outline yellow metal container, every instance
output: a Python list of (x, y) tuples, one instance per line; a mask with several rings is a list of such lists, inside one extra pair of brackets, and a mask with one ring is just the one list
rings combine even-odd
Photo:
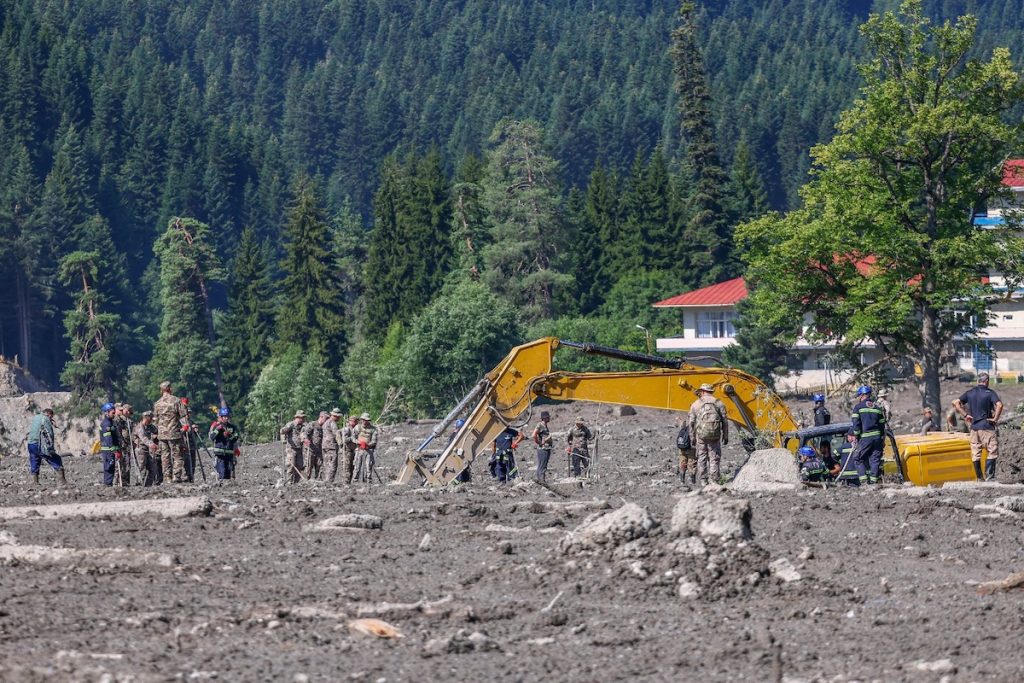
[[(942, 432), (925, 435), (902, 435), (895, 437), (904, 467), (905, 479), (918, 486), (937, 485), (952, 481), (972, 481), (977, 479), (970, 455), (969, 438), (967, 434)], [(886, 463), (886, 472), (895, 472), (895, 463), (892, 459), (891, 444), (887, 444)], [(982, 468), (988, 453), (982, 452)]]

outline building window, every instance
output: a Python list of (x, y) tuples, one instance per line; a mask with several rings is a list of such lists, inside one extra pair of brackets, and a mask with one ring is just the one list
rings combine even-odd
[(735, 334), (734, 321), (738, 315), (734, 312), (730, 311), (707, 311), (698, 313), (697, 318), (697, 338), (734, 338)]

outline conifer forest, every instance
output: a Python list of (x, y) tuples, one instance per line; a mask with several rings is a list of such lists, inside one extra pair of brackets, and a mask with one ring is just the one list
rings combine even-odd
[[(379, 410), (389, 399), (408, 415), (437, 414), (519, 341), (548, 335), (644, 350), (645, 332), (672, 334), (679, 316), (650, 308), (653, 302), (743, 273), (732, 237), (736, 225), (769, 211), (795, 209), (810, 168), (810, 148), (831, 139), (837, 119), (863, 86), (856, 67), (866, 49), (857, 30), (870, 13), (896, 8), (897, 0), (502, 0), (74, 0), (1, 0), (0, 5), (0, 352), (52, 387), (69, 388), (84, 412), (114, 394), (142, 404), (165, 378), (197, 402), (229, 404), (252, 435), (275, 435), (282, 413), (336, 402), (343, 410)], [(1007, 46), (1018, 65), (1024, 46), (1024, 17), (1019, 0), (934, 0), (924, 5), (935, 20), (975, 14), (979, 54)]]

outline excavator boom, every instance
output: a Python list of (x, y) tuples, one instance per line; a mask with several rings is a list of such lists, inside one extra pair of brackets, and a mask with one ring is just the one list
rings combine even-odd
[[(734, 369), (697, 367), (678, 360), (598, 346), (544, 338), (515, 347), (434, 429), (430, 437), (414, 452), (409, 454), (398, 478), (399, 483), (413, 483), (417, 476), (428, 485), (444, 485), (451, 481), (481, 453), (488, 451), (495, 438), (508, 426), (522, 428), (531, 422), (533, 401), (539, 397), (560, 401), (580, 401), (638, 406), (686, 412), (697, 397), (696, 390), (703, 384), (710, 384), (726, 408), (726, 417), (742, 429), (756, 435), (768, 446), (782, 445), (782, 432), (796, 431), (798, 427), (788, 409), (778, 396), (755, 377)], [(649, 365), (651, 369), (634, 372), (574, 373), (554, 370), (552, 364), (555, 352), (560, 346)], [(426, 462), (425, 452), (431, 442), (443, 434), (458, 416), (468, 412), (464, 424), (431, 465)]]

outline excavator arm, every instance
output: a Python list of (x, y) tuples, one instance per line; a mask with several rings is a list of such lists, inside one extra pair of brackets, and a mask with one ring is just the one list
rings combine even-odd
[[(726, 408), (726, 417), (744, 431), (756, 435), (769, 446), (782, 445), (781, 434), (798, 428), (791, 414), (779, 397), (755, 377), (734, 369), (696, 367), (678, 360), (549, 338), (544, 338), (515, 347), (504, 360), (481, 380), (437, 426), (416, 451), (410, 453), (398, 477), (399, 483), (412, 483), (418, 477), (427, 485), (444, 485), (451, 481), (481, 453), (488, 452), (495, 438), (509, 425), (522, 430), (531, 420), (534, 400), (539, 397), (560, 401), (582, 401), (647, 407), (686, 412), (697, 397), (696, 390), (703, 384), (710, 384)], [(555, 352), (560, 347), (576, 348), (584, 352), (651, 365), (649, 370), (633, 372), (576, 373), (553, 370), (552, 365)], [(457, 417), (467, 413), (465, 423), (440, 453), (432, 465), (426, 462), (427, 448), (434, 439), (440, 437)]]

